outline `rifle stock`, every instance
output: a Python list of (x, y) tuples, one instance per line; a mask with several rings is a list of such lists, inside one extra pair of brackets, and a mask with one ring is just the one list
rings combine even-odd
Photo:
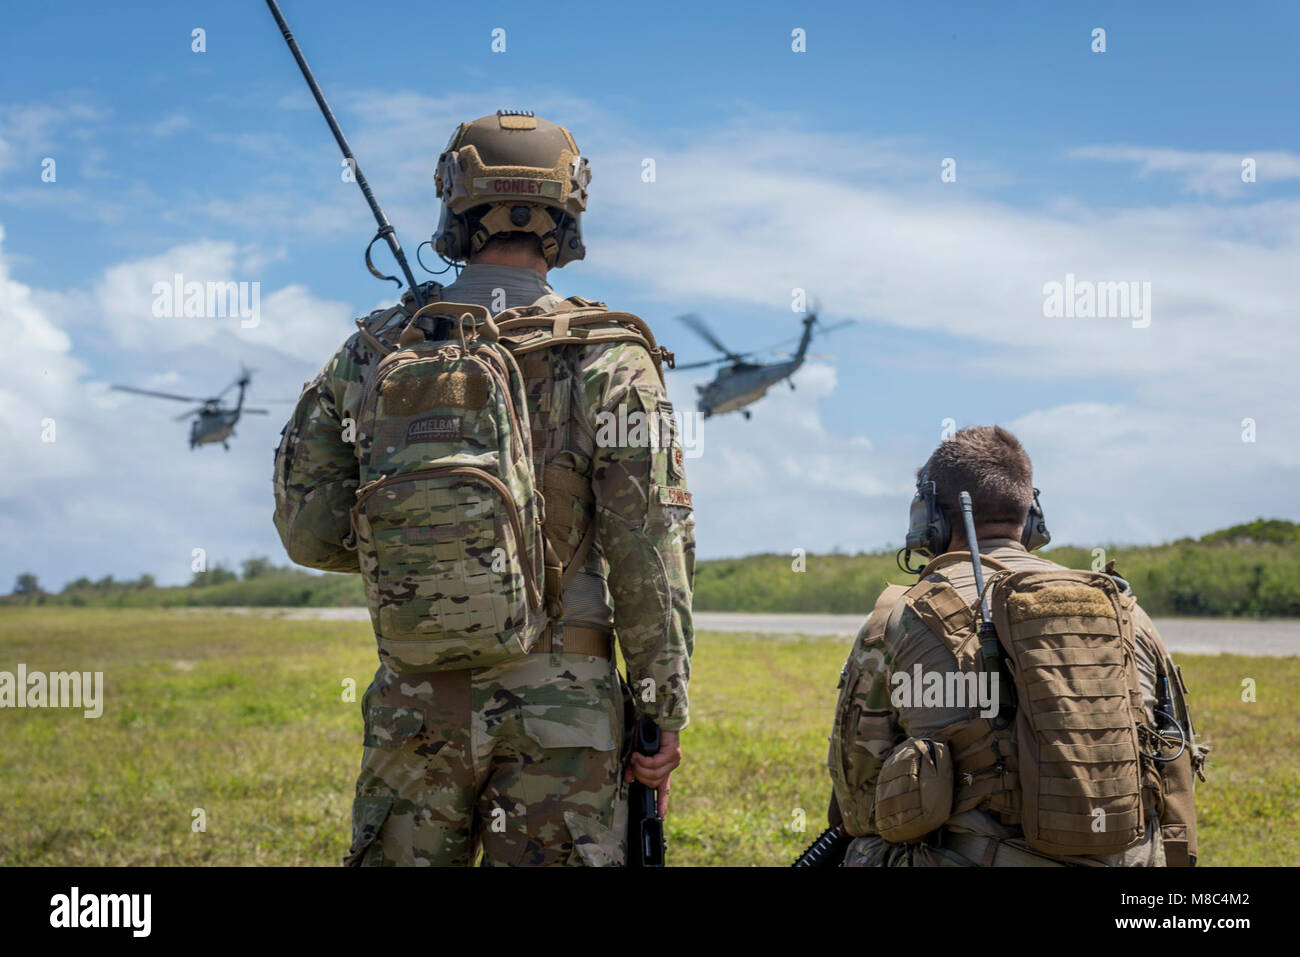
[(849, 844), (854, 839), (842, 830), (841, 826), (830, 826), (790, 865), (794, 867), (809, 868), (832, 867), (839, 866), (843, 859)]

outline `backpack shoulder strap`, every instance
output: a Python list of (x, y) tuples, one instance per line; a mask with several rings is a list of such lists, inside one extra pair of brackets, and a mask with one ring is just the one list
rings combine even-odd
[(909, 589), (907, 585), (887, 584), (875, 601), (872, 611), (859, 632), (859, 636), (865, 645), (875, 645), (883, 639), (887, 623), (895, 607)]
[[(919, 575), (922, 580), (946, 566), (957, 563), (970, 563), (971, 559), (970, 551), (954, 551), (945, 553), (931, 560), (923, 569)], [(999, 571), (1008, 570), (1010, 566), (985, 554), (981, 553), (980, 558), (981, 563)]]
[(583, 308), (594, 307), (603, 309), (606, 308), (606, 303), (592, 299), (576, 296), (570, 296), (564, 302), (571, 304), (571, 308)]
[[(386, 309), (375, 310), (366, 317), (355, 319), (361, 337), (382, 357), (395, 351), (398, 336), (416, 312), (415, 300), (408, 289), (398, 303)], [(421, 285), (421, 292), (426, 304), (441, 302), (443, 286), (431, 281)]]
[(500, 313), (495, 320), (500, 333), (500, 341), (517, 356), (536, 351), (576, 344), (587, 345), (615, 342), (634, 342), (642, 344), (650, 354), (662, 383), (664, 379), (663, 365), (674, 368), (674, 355), (658, 344), (648, 324), (632, 313), (610, 311), (592, 300), (571, 297), (552, 310), (540, 312), (530, 312), (531, 306)]
[(904, 600), (907, 606), (926, 626), (938, 638), (949, 648), (959, 664), (966, 668), (975, 666), (978, 647), (977, 621), (975, 611), (949, 582), (941, 578), (933, 581), (923, 580), (908, 590)]

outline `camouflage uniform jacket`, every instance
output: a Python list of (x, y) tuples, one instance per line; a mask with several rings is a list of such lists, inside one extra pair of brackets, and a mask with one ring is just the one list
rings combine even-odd
[[(694, 520), (666, 390), (647, 349), (638, 343), (616, 342), (589, 346), (569, 345), (547, 350), (551, 374), (532, 379), (524, 368), (536, 464), (561, 463), (589, 477), (595, 501), (596, 541), (583, 573), (564, 593), (564, 620), (615, 629), (638, 714), (656, 720), (664, 730), (679, 730), (688, 723), (688, 685), (693, 642), (691, 603), (694, 566)], [(359, 332), (353, 335), (305, 388), (277, 449), (274, 480), (276, 525), (290, 558), (300, 564), (333, 572), (360, 572), (357, 556), (349, 540), (349, 516), (360, 476), (352, 438), (364, 376), (377, 354)], [(408, 294), (401, 312), (383, 321), (384, 312), (372, 313), (367, 330), (388, 346), (394, 346), (413, 304)], [(672, 434), (662, 441), (620, 441), (632, 431), (618, 428), (619, 421), (635, 423), (639, 417), (666, 424)], [(551, 292), (535, 303), (549, 309), (563, 301)], [(575, 601), (575, 589), (587, 594)]]

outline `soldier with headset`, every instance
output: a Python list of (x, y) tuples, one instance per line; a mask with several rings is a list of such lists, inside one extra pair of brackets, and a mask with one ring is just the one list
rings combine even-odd
[[(618, 865), (625, 861), (628, 782), (659, 790), (659, 813), (666, 812), (670, 775), (681, 759), (678, 733), (688, 722), (694, 522), (661, 364), (671, 358), (640, 319), (588, 299), (560, 297), (547, 282), (548, 272), (585, 257), (580, 218), (586, 207), (589, 167), (568, 130), (524, 111), (503, 111), (458, 126), (437, 164), (436, 186), (443, 206), (434, 248), (450, 263), (465, 264), (451, 286), (423, 285), (427, 305), (417, 310), (413, 298), (370, 315), (306, 388), (275, 455), (276, 526), (293, 561), (325, 570), (363, 573), (379, 643), (380, 665), (363, 699), (365, 746), (354, 804), (350, 865), (467, 865), (478, 857), (490, 865)], [(409, 462), (455, 448), (459, 467), (415, 471), (402, 492), (381, 474), (358, 493), (359, 478), (380, 459)], [(658, 754), (629, 754), (628, 716), (655, 721), (663, 733)], [(648, 440), (602, 441), (603, 419), (648, 422)], [(499, 610), (525, 580), (532, 605), (525, 620)], [(389, 368), (412, 368), (412, 349), (429, 370), (396, 384)], [(504, 479), (482, 475), (483, 463), (498, 460), (495, 436), (506, 436), (500, 447)], [(615, 666), (615, 640), (627, 664), (626, 684)], [(541, 637), (520, 628), (544, 614)], [(506, 553), (538, 536), (545, 540), (513, 556)], [(532, 461), (503, 463), (512, 448)]]
[[(849, 837), (844, 866), (1190, 866), (1197, 853), (1193, 780), (1202, 774), (1207, 749), (1196, 741), (1180, 671), (1112, 563), (1104, 573), (1073, 572), (1031, 553), (1049, 540), (1028, 457), (1016, 437), (998, 426), (961, 429), (939, 446), (919, 472), (906, 548), (929, 559), (914, 586), (888, 586), (859, 633), (842, 673), (828, 761), (833, 787), (829, 822)], [(972, 700), (976, 689), (988, 688), (992, 700)]]

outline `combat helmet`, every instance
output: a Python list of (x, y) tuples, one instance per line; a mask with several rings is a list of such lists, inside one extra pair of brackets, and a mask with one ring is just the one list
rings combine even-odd
[(590, 169), (568, 130), (526, 111), (501, 111), (458, 126), (438, 161), (435, 182), (442, 209), (433, 247), (444, 259), (462, 263), (495, 236), (515, 232), (532, 233), (539, 238), (548, 267), (557, 268), (586, 256), (581, 234), (581, 213), (585, 210)]

